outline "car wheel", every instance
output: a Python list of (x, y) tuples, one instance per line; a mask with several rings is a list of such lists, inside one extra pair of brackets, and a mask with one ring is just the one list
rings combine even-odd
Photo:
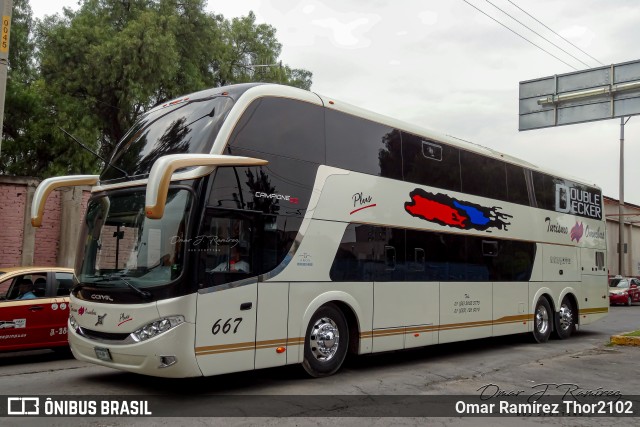
[(544, 297), (540, 297), (536, 305), (534, 313), (534, 321), (533, 336), (536, 342), (541, 343), (548, 341), (551, 331), (552, 312), (548, 300)]
[(565, 339), (570, 337), (575, 332), (576, 326), (576, 314), (574, 305), (566, 295), (562, 301), (558, 315), (556, 316), (555, 335), (560, 339)]
[(632, 304), (632, 301), (631, 296), (628, 296), (626, 305), (629, 306), (633, 305)]
[(328, 304), (321, 307), (315, 312), (310, 321), (306, 331), (303, 367), (312, 377), (321, 377), (330, 375), (336, 372), (342, 364), (345, 358), (347, 351), (349, 339), (349, 333), (346, 320), (342, 312), (333, 304)]

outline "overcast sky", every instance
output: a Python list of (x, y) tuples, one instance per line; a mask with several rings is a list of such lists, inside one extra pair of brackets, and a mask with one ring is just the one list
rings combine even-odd
[[(526, 160), (539, 166), (583, 179), (602, 187), (606, 196), (619, 198), (619, 151), (620, 119), (522, 132), (518, 131), (518, 82), (577, 70), (606, 65), (640, 59), (640, 1), (630, 0), (467, 0), (472, 4), (499, 20), (570, 65), (564, 63), (509, 31), (462, 0), (209, 0), (208, 9), (229, 19), (253, 11), (259, 23), (268, 23), (277, 29), (276, 37), (283, 46), (281, 59), (291, 67), (307, 69), (313, 73), (313, 91), (380, 113), (470, 141)], [(625, 128), (625, 202), (640, 205), (640, 117), (632, 117)], [(78, 0), (30, 0), (35, 18), (60, 12), (64, 6), (77, 10)], [(518, 24), (494, 7), (491, 2), (587, 64), (583, 64)], [(585, 55), (518, 10), (512, 3), (517, 5), (594, 58)]]

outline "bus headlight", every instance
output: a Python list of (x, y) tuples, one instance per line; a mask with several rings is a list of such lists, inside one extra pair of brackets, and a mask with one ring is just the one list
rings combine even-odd
[(139, 342), (152, 338), (169, 330), (185, 322), (184, 316), (179, 315), (175, 316), (170, 316), (157, 320), (146, 325), (130, 334), (134, 341)]
[(70, 316), (69, 319), (69, 323), (71, 327), (72, 330), (76, 331), (78, 328), (78, 324), (74, 316)]

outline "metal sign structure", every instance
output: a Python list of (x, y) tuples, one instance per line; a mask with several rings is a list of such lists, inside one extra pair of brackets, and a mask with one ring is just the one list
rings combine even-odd
[[(619, 238), (618, 247), (624, 247), (624, 127), (630, 116), (640, 114), (640, 60), (632, 61), (521, 82), (519, 86), (519, 131), (521, 131), (616, 118), (620, 118), (620, 159), (619, 182), (620, 187), (619, 202)], [(618, 262), (619, 274), (624, 274), (624, 251), (619, 251)]]
[(640, 60), (617, 64), (520, 82), (519, 87), (519, 131), (630, 116), (640, 114)]

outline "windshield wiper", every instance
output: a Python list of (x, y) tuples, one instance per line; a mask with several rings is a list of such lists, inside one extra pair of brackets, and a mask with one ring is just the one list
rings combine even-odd
[(132, 279), (124, 273), (118, 273), (107, 275), (102, 276), (98, 279), (93, 282), (95, 283), (107, 281), (114, 281), (118, 280), (121, 281), (131, 289), (133, 290), (145, 299), (149, 299), (151, 297), (151, 293), (145, 290), (140, 289), (125, 279)]
[(151, 293), (145, 290), (143, 290), (137, 287), (129, 282), (123, 277), (121, 277), (121, 279), (126, 285), (137, 293), (145, 299), (149, 299), (151, 297)]

